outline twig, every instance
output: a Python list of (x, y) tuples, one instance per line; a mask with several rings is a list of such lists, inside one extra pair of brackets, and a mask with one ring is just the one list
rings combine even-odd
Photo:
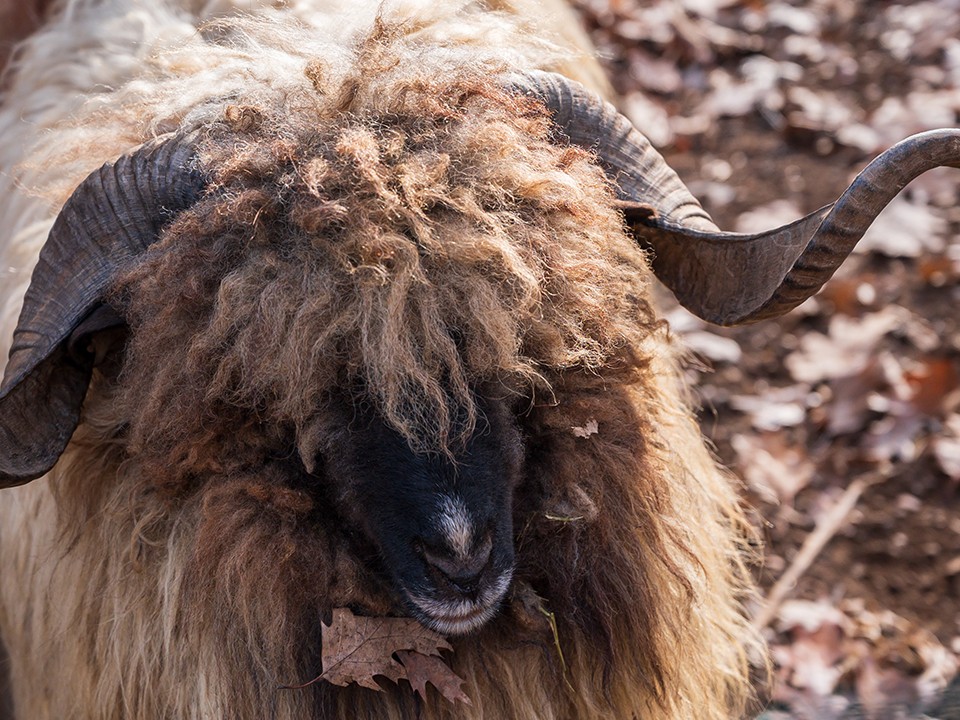
[(859, 478), (852, 483), (832, 508), (821, 517), (816, 527), (808, 536), (790, 566), (770, 590), (764, 603), (757, 612), (753, 622), (755, 628), (760, 631), (771, 622), (783, 602), (795, 588), (797, 582), (806, 571), (832, 537), (839, 531), (865, 488), (878, 482), (880, 478), (873, 477), (869, 479)]

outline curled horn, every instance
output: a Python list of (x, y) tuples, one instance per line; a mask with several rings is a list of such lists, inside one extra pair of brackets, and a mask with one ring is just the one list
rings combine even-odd
[(133, 260), (157, 239), (164, 224), (198, 200), (206, 184), (196, 168), (193, 135), (161, 137), (96, 170), (80, 184), (62, 208), (41, 251), (24, 300), (0, 391), (0, 488), (22, 484), (46, 473), (57, 461), (75, 429), (96, 358), (87, 348), (85, 338), (121, 320), (101, 311), (105, 289), (118, 270)]
[(844, 260), (882, 209), (915, 177), (938, 166), (960, 167), (960, 129), (940, 129), (912, 136), (880, 155), (859, 174), (837, 201), (783, 227), (757, 234), (722, 233), (649, 141), (615, 108), (577, 83), (552, 73), (534, 72), (509, 76), (507, 86), (541, 100), (553, 115), (557, 130), (574, 144), (594, 150), (611, 179), (615, 182), (625, 217), (638, 241), (654, 250), (654, 269), (659, 279), (672, 290), (682, 305), (703, 319), (722, 325), (742, 324), (783, 315), (817, 292)]

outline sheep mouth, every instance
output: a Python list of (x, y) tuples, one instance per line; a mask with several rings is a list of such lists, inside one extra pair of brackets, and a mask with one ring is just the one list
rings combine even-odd
[(512, 579), (512, 569), (502, 574), (482, 591), (476, 600), (461, 599), (455, 600), (440, 599), (407, 590), (405, 594), (417, 619), (424, 625), (445, 635), (464, 635), (479, 628), (488, 622), (497, 614)]

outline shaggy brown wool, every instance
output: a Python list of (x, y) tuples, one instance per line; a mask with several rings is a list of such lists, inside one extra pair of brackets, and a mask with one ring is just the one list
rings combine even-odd
[[(621, 233), (606, 179), (584, 151), (549, 144), (549, 124), (541, 109), (478, 80), (399, 87), (394, 104), (367, 110), (344, 89), (330, 108), (323, 105), (299, 115), (270, 117), (265, 109), (230, 106), (224, 123), (204, 144), (203, 163), (214, 174), (212, 196), (181, 216), (139, 266), (117, 284), (134, 329), (133, 362), (161, 368), (150, 385), (138, 379), (132, 406), (144, 408), (130, 434), (135, 447), (173, 465), (172, 475), (207, 470), (193, 454), (209, 418), (255, 411), (259, 422), (293, 427), (301, 443), (332, 390), (360, 381), (375, 394), (382, 414), (419, 450), (445, 451), (476, 426), (471, 389), (497, 378), (528, 398), (537, 390), (549, 397), (548, 375), (570, 368), (625, 372), (639, 361), (625, 353), (656, 326), (644, 294), (645, 261)], [(191, 398), (189, 410), (175, 399)]]

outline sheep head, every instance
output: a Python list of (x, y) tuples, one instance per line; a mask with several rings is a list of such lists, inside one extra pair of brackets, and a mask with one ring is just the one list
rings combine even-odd
[[(297, 522), (348, 529), (348, 540), (376, 579), (391, 589), (395, 605), (448, 634), (465, 633), (490, 619), (508, 589), (514, 565), (512, 499), (521, 475), (522, 444), (516, 416), (529, 403), (540, 366), (596, 365), (625, 343), (622, 332), (606, 332), (599, 321), (605, 313), (653, 325), (636, 294), (612, 300), (590, 290), (589, 277), (615, 277), (621, 286), (645, 270), (643, 255), (631, 247), (610, 200), (608, 182), (587, 153), (549, 144), (549, 121), (541, 108), (529, 118), (512, 111), (513, 99), (493, 88), (488, 110), (508, 121), (479, 125), (521, 155), (511, 136), (530, 131), (544, 152), (529, 169), (524, 162), (489, 164), (485, 143), (439, 102), (434, 124), (421, 117), (347, 120), (323, 134), (314, 125), (279, 138), (232, 127), (230, 119), (198, 143), (191, 136), (155, 144), (93, 174), (60, 212), (41, 282), (39, 272), (28, 303), (41, 316), (63, 283), (75, 283), (76, 301), (65, 324), (71, 327), (47, 362), (11, 366), (11, 407), (34, 407), (31, 373), (46, 379), (47, 368), (68, 367), (75, 377), (60, 386), (70, 397), (51, 405), (44, 452), (59, 454), (73, 428), (96, 355), (83, 352), (104, 337), (100, 318), (123, 318), (130, 328), (110, 407), (117, 407), (125, 477), (157, 480), (151, 489), (180, 504), (192, 490), (256, 476), (303, 494), (324, 510), (300, 512)], [(90, 207), (114, 212), (125, 230), (162, 208), (172, 216), (157, 243), (155, 220), (146, 225), (146, 242), (102, 227), (108, 221)], [(594, 259), (596, 244), (616, 234), (628, 258)], [(571, 197), (561, 183), (575, 170), (590, 188), (589, 202)], [(64, 271), (83, 248), (100, 241), (128, 244), (91, 251), (98, 260)], [(595, 223), (576, 224), (578, 203), (602, 207)], [(16, 353), (26, 360), (29, 322), (23, 324)], [(141, 178), (164, 178), (186, 169), (184, 182), (150, 183)], [(550, 300), (576, 310), (562, 313), (540, 299), (546, 289)], [(26, 452), (9, 456), (22, 465), (41, 462)], [(102, 272), (111, 277), (94, 293), (84, 294)], [(489, 98), (477, 91), (473, 99), (484, 113)], [(194, 187), (182, 203), (176, 190)], [(474, 194), (470, 181), (492, 191)], [(95, 308), (113, 303), (116, 315)], [(465, 178), (447, 192), (452, 177)]]
[[(424, 192), (411, 169), (466, 180), (471, 170), (448, 162), (406, 163), (388, 184), (362, 164), (404, 146), (433, 143), (427, 122), (410, 119), (414, 132), (399, 138), (381, 118), (373, 130), (349, 127), (330, 139), (311, 129), (304, 136), (317, 147), (310, 162), (285, 161), (290, 149), (283, 138), (265, 144), (264, 154), (239, 159), (193, 135), (162, 138), (93, 173), (66, 203), (53, 228), (28, 291), (0, 395), (0, 487), (24, 483), (49, 471), (64, 450), (77, 423), (94, 365), (111, 352), (108, 333), (130, 322), (131, 373), (143, 387), (126, 392), (129, 407), (175, 405), (196, 397), (196, 416), (169, 415), (154, 429), (131, 413), (130, 443), (177, 479), (198, 475), (191, 454), (207, 417), (234, 411), (263, 436), (264, 458), (286, 458), (299, 449), (299, 486), (330, 484), (337, 512), (357, 528), (404, 606), (425, 623), (448, 633), (465, 633), (490, 619), (509, 585), (514, 561), (511, 501), (523, 469), (516, 403), (529, 400), (540, 373), (641, 363), (614, 357), (657, 323), (645, 300), (629, 293), (590, 296), (599, 273), (621, 274), (621, 287), (644, 283), (646, 268), (625, 250), (606, 266), (593, 264), (594, 242), (623, 234), (614, 207), (623, 212), (636, 240), (656, 250), (655, 268), (686, 305), (714, 322), (745, 322), (787, 311), (823, 283), (882, 206), (912, 177), (934, 166), (960, 163), (960, 131), (941, 131), (909, 140), (874, 163), (836, 205), (779, 230), (754, 237), (720, 234), (673, 172), (626, 119), (582, 88), (554, 75), (530, 74), (505, 79), (506, 94), (521, 106), (509, 122), (494, 123), (491, 137), (529, 132), (551, 147), (551, 172), (515, 179), (485, 208), (468, 195)], [(400, 315), (391, 293), (401, 284), (413, 294), (439, 286), (420, 266), (429, 255), (437, 278), (473, 274), (481, 294), (437, 294), (427, 303), (413, 304), (406, 324), (432, 340), (427, 352), (414, 348), (415, 335), (377, 347), (397, 326), (382, 322), (383, 308)], [(496, 232), (521, 225), (539, 238), (535, 250), (487, 248), (469, 236), (493, 216)], [(239, 269), (225, 266), (211, 289), (202, 283), (208, 239), (259, 259)], [(347, 278), (358, 301), (348, 314), (331, 315), (311, 299), (337, 277)], [(594, 189), (579, 199), (558, 185), (523, 206), (525, 188), (546, 186), (567, 166), (584, 166), (580, 178)], [(378, 222), (358, 225), (348, 203), (375, 189)], [(553, 256), (552, 227), (536, 228), (538, 218), (552, 214), (570, 229), (571, 245)], [(453, 226), (467, 239), (433, 238), (427, 209), (456, 216)], [(454, 132), (460, 118), (456, 97), (437, 102), (436, 132)], [(277, 248), (260, 236), (268, 224), (287, 229), (295, 245)], [(274, 274), (289, 291), (282, 307), (262, 302)], [(187, 301), (170, 300), (171, 286), (151, 281), (154, 276), (185, 280)], [(471, 102), (507, 104), (488, 89), (460, 94)], [(497, 163), (485, 161), (483, 141), (469, 147), (481, 175)], [(483, 315), (488, 305), (513, 309), (523, 322)], [(184, 323), (164, 323), (164, 314), (206, 324), (172, 336)], [(595, 237), (577, 236), (576, 222), (605, 224)], [(325, 276), (307, 274), (318, 257), (337, 266)], [(154, 381), (178, 386), (176, 399), (151, 390)], [(460, 253), (452, 266), (441, 261), (449, 245)], [(344, 157), (356, 162), (338, 173), (329, 169)], [(650, 315), (632, 324), (616, 322), (630, 313)], [(269, 189), (244, 184), (261, 172)], [(602, 170), (578, 147), (594, 148)], [(232, 406), (208, 404), (210, 398), (231, 398)], [(614, 183), (620, 203), (609, 194), (607, 178)], [(505, 295), (484, 306), (483, 296)]]

